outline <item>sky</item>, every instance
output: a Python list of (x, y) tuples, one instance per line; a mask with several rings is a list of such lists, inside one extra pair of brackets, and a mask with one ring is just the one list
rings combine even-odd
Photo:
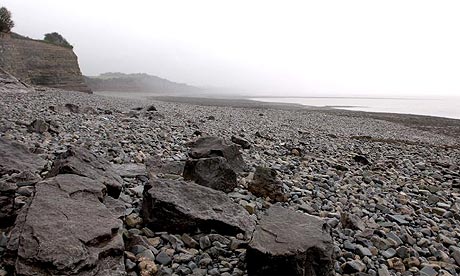
[(460, 1), (389, 0), (383, 1), (364, 0), (284, 1), (261, 0), (239, 1), (201, 0), (175, 1), (135, 0), (131, 1), (105, 0), (0, 0), (0, 6), (5, 6), (12, 12), (16, 25), (13, 31), (34, 38), (42, 38), (44, 33), (58, 31), (74, 46), (83, 74), (94, 75), (105, 72), (146, 73), (197, 86), (220, 87), (256, 95), (297, 96), (360, 96), (381, 97), (460, 96), (460, 5)]

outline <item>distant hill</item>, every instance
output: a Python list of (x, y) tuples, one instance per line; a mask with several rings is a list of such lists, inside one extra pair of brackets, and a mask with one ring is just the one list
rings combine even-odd
[(117, 73), (105, 73), (98, 76), (85, 76), (85, 80), (88, 86), (94, 91), (105, 91), (128, 92), (150, 92), (156, 94), (190, 94), (199, 93), (202, 89), (182, 83), (173, 82), (159, 77), (141, 73), (133, 74)]

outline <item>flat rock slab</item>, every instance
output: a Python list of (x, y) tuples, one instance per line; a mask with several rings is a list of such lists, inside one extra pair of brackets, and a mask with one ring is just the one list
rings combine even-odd
[(294, 275), (298, 276), (323, 275), (334, 275), (333, 262), (333, 241), (322, 220), (316, 217), (305, 215), (277, 205), (273, 205), (261, 219), (254, 233), (247, 252), (247, 261), (248, 275)]
[(36, 173), (40, 172), (44, 168), (47, 163), (48, 162), (38, 156), (38, 155), (30, 153), (27, 148), (23, 145), (16, 142), (5, 139), (0, 136), (0, 177), (4, 175), (10, 175), (14, 173), (20, 173), (26, 171)]
[(18, 216), (7, 247), (7, 262), (13, 266), (17, 275), (122, 275), (124, 269), (123, 254), (124, 246), (122, 236), (117, 232), (123, 225), (102, 202), (105, 186), (89, 178), (67, 174), (62, 174), (38, 183), (36, 187), (36, 192), (28, 208), (23, 208)]
[(48, 175), (50, 178), (59, 174), (74, 174), (87, 177), (105, 185), (107, 188), (107, 193), (114, 198), (118, 198), (122, 189), (123, 181), (121, 177), (117, 174), (110, 163), (104, 159), (96, 157), (94, 154), (83, 148), (79, 147), (70, 147), (66, 152), (57, 157), (57, 159), (54, 163), (52, 168)]
[(215, 157), (224, 157), (227, 161), (230, 167), (237, 172), (243, 170), (246, 166), (241, 154), (240, 150), (240, 146), (234, 143), (226, 141), (224, 139), (217, 137), (201, 137), (191, 144), (191, 149), (189, 152), (189, 157), (195, 159)]
[(151, 179), (151, 187), (145, 188), (142, 210), (144, 221), (155, 231), (167, 231), (176, 233), (193, 232), (201, 231), (208, 232), (215, 230), (222, 234), (229, 234), (233, 235), (239, 233), (251, 234), (254, 229), (255, 224), (246, 210), (239, 205), (235, 203), (224, 193), (195, 183), (175, 180), (157, 179)]
[(145, 161), (149, 177), (153, 177), (151, 178), (167, 175), (182, 175), (184, 170), (184, 166), (185, 162), (183, 161), (167, 161), (161, 160), (160, 156), (154, 156), (149, 158)]
[(214, 157), (212, 158), (190, 159), (186, 161), (183, 175), (185, 180), (190, 180), (194, 181), (199, 184), (213, 189), (222, 191), (227, 192), (232, 192), (237, 186), (237, 176), (235, 172), (231, 169), (227, 162), (225, 158), (221, 157)]
[(121, 177), (127, 177), (134, 178), (138, 176), (147, 176), (147, 170), (145, 165), (143, 164), (129, 163), (125, 164), (113, 164), (112, 167)]

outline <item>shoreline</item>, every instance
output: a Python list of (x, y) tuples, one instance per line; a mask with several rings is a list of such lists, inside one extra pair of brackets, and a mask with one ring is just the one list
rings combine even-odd
[(248, 98), (244, 99), (228, 99), (193, 97), (163, 96), (150, 96), (149, 98), (160, 101), (168, 102), (194, 104), (204, 106), (227, 106), (239, 108), (259, 108), (264, 109), (271, 108), (275, 109), (300, 111), (304, 110), (328, 113), (340, 116), (348, 116), (362, 118), (370, 118), (397, 123), (410, 127), (414, 127), (418, 129), (451, 136), (452, 137), (460, 137), (460, 119), (449, 118), (445, 117), (411, 114), (396, 113), (376, 112), (349, 110), (331, 107), (320, 107), (298, 104), (269, 102), (265, 102), (254, 100)]
[(152, 95), (148, 93), (140, 93), (134, 94), (130, 93), (110, 92), (94, 92), (97, 95), (120, 98), (133, 99), (138, 99), (142, 98), (165, 102), (191, 104), (202, 106), (211, 106), (260, 109), (273, 109), (299, 111), (310, 111), (327, 113), (339, 116), (344, 116), (362, 118), (369, 118), (402, 124), (402, 125), (433, 133), (447, 135), (455, 138), (460, 137), (460, 119), (436, 116), (413, 114), (397, 113), (350, 110), (333, 107), (323, 107), (311, 106), (300, 104), (276, 102), (266, 102), (254, 100), (250, 98), (239, 97), (217, 98), (213, 97), (189, 96), (176, 96)]

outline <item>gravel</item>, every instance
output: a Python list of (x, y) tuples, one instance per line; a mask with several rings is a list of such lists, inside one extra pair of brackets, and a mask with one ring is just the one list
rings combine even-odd
[[(183, 161), (187, 160), (188, 144), (201, 136), (216, 136), (244, 143), (243, 156), (249, 169), (238, 174), (238, 186), (229, 196), (248, 210), (255, 220), (273, 203), (265, 198), (256, 197), (247, 190), (258, 165), (276, 170), (288, 200), (281, 205), (297, 211), (321, 217), (329, 223), (335, 244), (336, 274), (363, 272), (372, 275), (458, 275), (460, 271), (460, 138), (443, 134), (449, 131), (432, 129), (425, 131), (406, 122), (400, 124), (393, 115), (391, 120), (320, 110), (259, 105), (255, 102), (245, 102), (244, 106), (219, 104), (202, 105), (183, 102), (164, 102), (152, 99), (126, 99), (46, 89), (48, 90), (20, 94), (7, 91), (0, 93), (0, 136), (23, 143), (31, 150), (51, 162), (70, 145), (80, 145), (114, 164), (141, 164), (152, 155), (167, 161)], [(157, 270), (164, 275), (246, 275), (244, 239), (240, 236), (212, 236), (216, 234), (191, 233), (178, 235), (143, 228), (139, 211), (142, 200), (142, 191), (147, 179), (136, 174), (127, 173), (123, 176), (124, 186), (121, 197), (126, 209), (124, 237), (140, 236), (147, 240), (147, 244), (135, 246), (132, 252), (125, 251), (125, 263), (130, 275), (137, 275), (137, 268), (152, 271)], [(17, 191), (17, 201), (21, 203), (34, 192), (32, 186), (24, 186)], [(4, 249), (8, 228), (0, 231), (0, 257)], [(79, 107), (78, 114), (58, 107), (70, 103)], [(136, 255), (143, 257), (140, 263)]]

